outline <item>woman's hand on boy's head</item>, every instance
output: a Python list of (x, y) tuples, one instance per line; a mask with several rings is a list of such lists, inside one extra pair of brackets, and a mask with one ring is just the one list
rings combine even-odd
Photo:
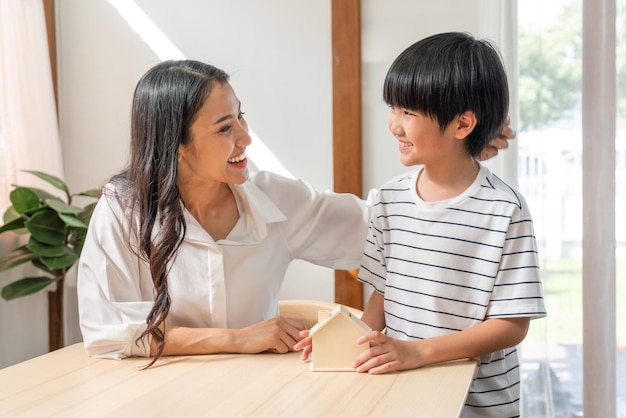
[(515, 130), (512, 129), (510, 125), (510, 117), (508, 116), (502, 129), (495, 138), (492, 139), (489, 143), (483, 150), (477, 158), (480, 161), (484, 161), (489, 159), (497, 155), (500, 149), (506, 149), (509, 145), (509, 141), (515, 138), (516, 134)]

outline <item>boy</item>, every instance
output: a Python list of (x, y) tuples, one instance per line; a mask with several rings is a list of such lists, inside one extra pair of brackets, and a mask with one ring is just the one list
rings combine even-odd
[(362, 319), (375, 330), (386, 329), (386, 335), (374, 330), (359, 338), (358, 343), (370, 342), (370, 348), (356, 359), (353, 365), (357, 371), (375, 374), (420, 367), (428, 364), (470, 357), (478, 359), (478, 373), (469, 391), (462, 417), (483, 416), (504, 417), (519, 416), (519, 362), (515, 346), (525, 338), (530, 319), (545, 316), (537, 253), (531, 216), (524, 198), (475, 159), (487, 143), (502, 127), (508, 111), (508, 90), (506, 74), (498, 54), (490, 44), (462, 33), (442, 33), (419, 41), (399, 55), (388, 71), (384, 86), (384, 99), (390, 107), (389, 128), (398, 141), (401, 163), (419, 168), (386, 184), (379, 191), (372, 216), (358, 279), (375, 287)]

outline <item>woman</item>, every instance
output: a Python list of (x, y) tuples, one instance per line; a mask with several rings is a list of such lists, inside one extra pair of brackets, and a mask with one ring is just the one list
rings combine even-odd
[(336, 269), (355, 269), (359, 266), (370, 212), (363, 201), (350, 194), (318, 193), (305, 183), (265, 172), (249, 174), (245, 150), (251, 141), (240, 103), (225, 72), (207, 64), (188, 60), (162, 62), (151, 69), (139, 80), (134, 96), (131, 119), (131, 153), (128, 167), (107, 184), (93, 214), (79, 264), (78, 287), (80, 324), (86, 350), (91, 356), (117, 358), (136, 356), (152, 356), (152, 364), (162, 355), (204, 354), (221, 352), (256, 353), (268, 350), (284, 354), (293, 348), (304, 325), (278, 315), (278, 294), (288, 265), (295, 258)]
[(361, 246), (347, 245), (364, 239), (368, 211), (361, 200), (349, 194), (320, 194), (304, 183), (264, 172), (249, 176), (245, 151), (251, 141), (239, 101), (228, 81), (228, 75), (215, 67), (194, 61), (171, 61), (155, 65), (140, 81), (134, 94), (131, 128), (131, 155), (128, 167), (103, 188), (103, 195), (94, 211), (79, 265), (78, 282), (80, 322), (87, 353), (101, 357), (152, 356), (224, 352), (255, 353), (270, 350), (282, 353), (289, 351), (298, 339), (303, 325), (278, 315), (277, 300), (281, 283), (290, 261), (296, 258), (337, 269), (356, 268), (360, 260)]

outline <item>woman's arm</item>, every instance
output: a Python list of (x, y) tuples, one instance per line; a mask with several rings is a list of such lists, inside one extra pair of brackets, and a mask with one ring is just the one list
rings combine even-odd
[(132, 252), (124, 232), (129, 229), (123, 210), (116, 199), (105, 190), (93, 213), (78, 266), (77, 286), (80, 326), (86, 352), (93, 357), (119, 359), (131, 356), (149, 356), (148, 341), (136, 343), (137, 339), (146, 328), (146, 318), (152, 306), (152, 285), (147, 268), (143, 268), (138, 256)]
[(270, 172), (257, 172), (250, 178), (274, 203), (289, 220), (281, 224), (281, 229), (292, 258), (304, 260), (314, 264), (331, 268), (347, 270), (359, 268), (363, 246), (366, 237), (371, 208), (366, 202), (354, 195), (348, 193), (318, 192), (308, 183), (302, 180), (288, 179)]
[[(286, 353), (293, 350), (293, 346), (301, 339), (299, 332), (306, 328), (302, 323), (280, 316), (240, 329), (210, 328), (194, 328), (170, 326), (166, 328), (165, 345), (163, 355), (188, 355), (222, 353), (236, 353), (249, 354), (267, 351), (278, 353)], [(157, 350), (156, 343), (152, 339), (150, 347), (150, 355), (153, 356)]]

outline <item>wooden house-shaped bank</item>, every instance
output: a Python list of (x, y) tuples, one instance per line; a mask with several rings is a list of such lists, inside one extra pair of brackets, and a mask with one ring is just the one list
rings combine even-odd
[(353, 371), (352, 362), (357, 356), (369, 347), (367, 343), (359, 345), (355, 342), (358, 337), (372, 329), (342, 305), (339, 305), (332, 310), (319, 310), (318, 315), (318, 323), (310, 330), (313, 350), (310, 371)]

